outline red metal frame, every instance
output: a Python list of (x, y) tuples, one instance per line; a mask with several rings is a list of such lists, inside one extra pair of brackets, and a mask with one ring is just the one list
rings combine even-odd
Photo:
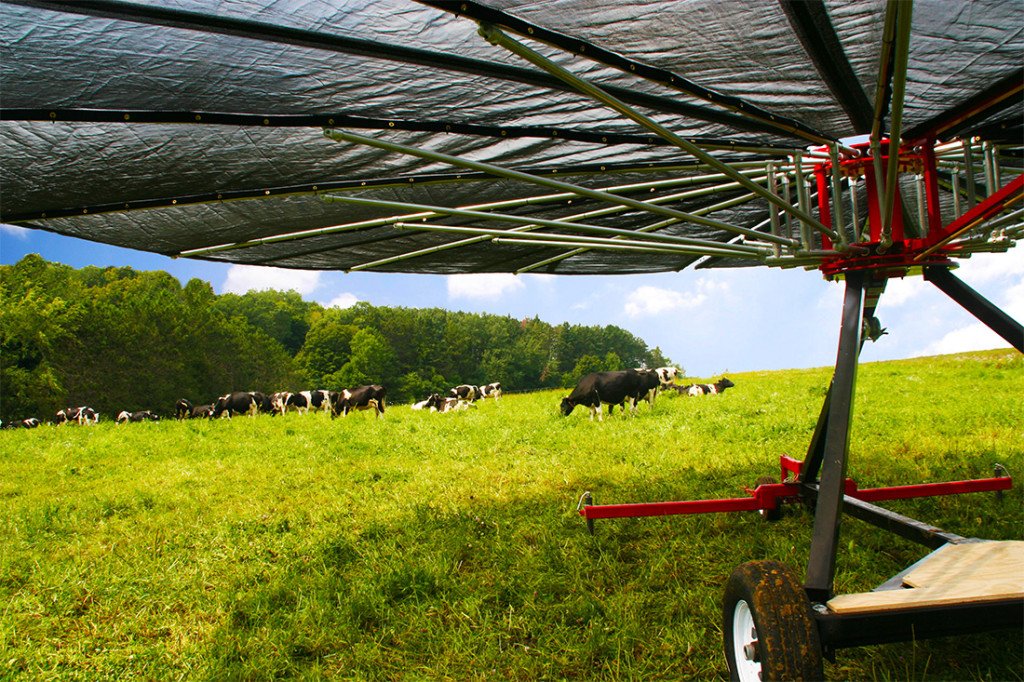
[[(787, 474), (799, 474), (801, 462), (784, 455), (780, 459), (782, 483), (762, 484), (751, 490), (747, 488), (748, 497), (705, 500), (582, 506), (578, 513), (589, 521), (597, 519), (646, 517), (726, 512), (776, 510), (781, 503), (799, 500), (802, 496), (801, 484), (787, 481)], [(1012, 488), (1012, 478), (1008, 476), (991, 478), (860, 489), (853, 479), (847, 478), (844, 485), (844, 495), (867, 502), (981, 492), (1003, 491)]]
[[(925, 182), (926, 234), (923, 238), (907, 238), (903, 218), (903, 198), (897, 183), (890, 233), (892, 244), (884, 249), (881, 245), (883, 219), (878, 197), (880, 183), (884, 184), (888, 166), (888, 155), (881, 156), (882, 177), (875, 177), (875, 161), (870, 155), (870, 146), (867, 142), (851, 145), (862, 155), (840, 161), (841, 172), (847, 176), (864, 178), (867, 198), (868, 228), (867, 241), (856, 245), (863, 248), (857, 253), (838, 256), (825, 261), (819, 268), (828, 279), (853, 271), (873, 271), (885, 277), (905, 276), (910, 268), (928, 265), (949, 265), (948, 256), (956, 253), (957, 247), (948, 243), (965, 231), (1024, 198), (1024, 175), (1019, 176), (958, 218), (943, 226), (939, 193), (939, 178), (934, 147), (937, 139), (929, 137), (902, 146), (899, 151), (898, 172), (922, 174)], [(819, 220), (827, 226), (832, 226), (832, 161), (823, 161), (815, 165), (814, 173), (818, 194)], [(831, 240), (822, 236), (822, 249), (833, 248)], [(888, 140), (882, 139), (879, 149), (888, 150)]]

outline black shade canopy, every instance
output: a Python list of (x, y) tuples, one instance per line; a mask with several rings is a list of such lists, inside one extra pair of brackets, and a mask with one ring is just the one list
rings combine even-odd
[[(812, 224), (810, 241), (798, 235), (804, 217), (824, 224), (810, 176), (813, 163), (848, 151), (852, 138), (896, 130), (907, 143), (973, 139), (977, 167), (962, 168), (963, 144), (940, 170), (944, 222), (966, 210), (953, 195), (989, 183), (989, 194), (1020, 173), (1024, 39), (1024, 6), (1017, 0), (886, 2), (607, 0), (449, 2), (268, 0), (147, 2), (14, 0), (0, 3), (0, 221), (162, 254), (293, 268), (431, 273), (514, 272), (609, 274), (762, 264), (779, 258), (814, 264), (823, 230)], [(857, 211), (866, 212), (865, 188), (840, 177), (851, 205), (835, 232), (858, 242)], [(906, 223), (914, 225), (913, 177), (900, 177)], [(996, 215), (1013, 239), (1020, 221)]]

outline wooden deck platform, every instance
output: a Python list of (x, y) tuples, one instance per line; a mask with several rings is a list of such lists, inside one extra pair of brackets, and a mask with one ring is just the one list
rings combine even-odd
[(829, 610), (838, 614), (868, 613), (875, 611), (928, 606), (944, 606), (962, 603), (1024, 599), (1024, 541), (988, 541), (945, 545), (917, 563), (902, 579), (903, 589), (896, 589), (841, 595), (826, 602)]

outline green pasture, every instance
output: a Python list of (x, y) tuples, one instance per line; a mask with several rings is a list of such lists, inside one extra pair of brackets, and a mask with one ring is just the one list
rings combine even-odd
[[(383, 680), (720, 679), (728, 676), (721, 648), (720, 603), (724, 583), (734, 566), (752, 559), (778, 559), (804, 570), (812, 517), (796, 504), (773, 524), (753, 513), (600, 521), (592, 537), (575, 509), (582, 492), (592, 491), (598, 503), (737, 497), (764, 475), (777, 477), (780, 453), (803, 457), (832, 371), (828, 369), (730, 374), (737, 386), (716, 397), (661, 396), (653, 408), (641, 404), (637, 417), (590, 422), (584, 409), (561, 418), (558, 391), (506, 396), (458, 414), (430, 414), (392, 404), (381, 421), (367, 411), (332, 421), (326, 414), (115, 426), (107, 414), (97, 427), (53, 427), (0, 433), (0, 679), (265, 679), (283, 677)], [(1008, 350), (863, 365), (859, 371), (849, 474), (863, 487), (991, 476), (995, 462), (1024, 477), (1024, 359)], [(834, 680), (1019, 680), (1024, 678), (1024, 635), (1007, 632), (842, 651), (825, 669)], [(999, 539), (1024, 538), (1024, 480), (1000, 499), (992, 493), (886, 503), (887, 507), (962, 535)], [(925, 549), (848, 518), (842, 528), (837, 591), (870, 590), (926, 553)]]

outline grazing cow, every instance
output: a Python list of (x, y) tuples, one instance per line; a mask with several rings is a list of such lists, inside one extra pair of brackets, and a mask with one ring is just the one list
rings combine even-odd
[(74, 422), (80, 425), (85, 425), (98, 423), (99, 417), (98, 413), (90, 407), (84, 406), (73, 408), (66, 408), (57, 412), (55, 416), (55, 423), (58, 424), (70, 423)]
[(159, 416), (147, 410), (136, 411), (135, 412), (123, 411), (118, 414), (116, 421), (118, 424), (130, 422), (155, 421), (159, 421)]
[(640, 373), (632, 369), (620, 371), (597, 372), (583, 376), (572, 392), (561, 401), (560, 408), (562, 414), (567, 417), (578, 404), (590, 407), (592, 421), (595, 413), (601, 422), (601, 403), (609, 405), (609, 414), (615, 405), (623, 406), (627, 400), (631, 402), (631, 411), (635, 412), (636, 401), (641, 395), (641, 391), (646, 392), (644, 381)]
[(269, 413), (273, 417), (276, 413), (275, 408), (271, 397), (261, 392), (253, 391), (250, 394), (255, 402), (257, 413)]
[(458, 400), (475, 401), (481, 397), (481, 393), (479, 387), (463, 384), (450, 389), (449, 396)]
[(346, 416), (351, 410), (359, 410), (374, 409), (376, 418), (383, 417), (385, 409), (386, 388), (379, 385), (369, 385), (355, 388), (350, 390), (346, 389), (331, 396), (332, 410), (332, 418), (339, 415)]
[(274, 413), (284, 415), (287, 408), (286, 402), (290, 392), (274, 392), (270, 397), (271, 405)]
[(248, 414), (253, 417), (258, 409), (258, 403), (250, 392), (235, 391), (219, 398), (213, 406), (213, 417), (222, 417), (226, 415), (229, 418), (236, 414)]
[(496, 401), (502, 394), (501, 382), (495, 382), (479, 387), (482, 398), (493, 397)]
[[(662, 385), (661, 376), (657, 370), (638, 369), (637, 372), (641, 378), (641, 386), (638, 395), (638, 401), (643, 400), (647, 401), (652, 409), (659, 389)], [(611, 406), (608, 411), (611, 413)]]
[(287, 393), (283, 403), (283, 409), (282, 414), (290, 408), (294, 408), (299, 414), (305, 414), (309, 408), (309, 399), (306, 392), (300, 392), (296, 393)]
[(177, 401), (175, 405), (175, 417), (179, 420), (190, 418), (193, 410), (193, 405), (189, 400), (182, 398)]
[(724, 377), (714, 384), (696, 384), (692, 385), (687, 388), (687, 395), (692, 396), (698, 396), (710, 394), (713, 395), (724, 392), (728, 388), (733, 387), (736, 385), (727, 378)]
[(212, 419), (214, 415), (215, 404), (205, 404), (203, 405), (198, 405), (193, 407), (189, 415), (189, 419), (198, 419), (203, 418)]
[(332, 410), (331, 395), (329, 391), (321, 389), (317, 390), (308, 391), (309, 395), (309, 401), (311, 409), (318, 409), (330, 413)]
[(332, 395), (338, 395), (337, 392), (331, 392), (324, 390), (309, 390), (296, 393), (286, 393), (284, 398), (279, 401), (281, 406), (280, 410), (282, 414), (290, 407), (295, 408), (301, 415), (311, 409), (315, 410), (320, 409), (326, 412), (331, 412), (332, 400)]

